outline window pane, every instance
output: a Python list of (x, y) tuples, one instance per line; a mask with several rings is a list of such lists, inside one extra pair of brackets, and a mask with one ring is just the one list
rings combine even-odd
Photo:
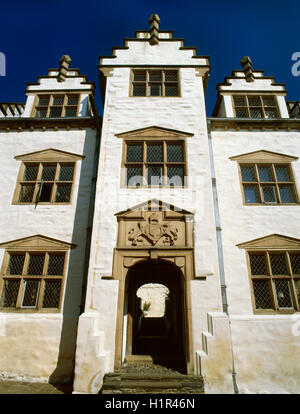
[(272, 273), (274, 275), (286, 275), (287, 273), (286, 263), (284, 254), (270, 254), (270, 258)]
[(274, 181), (273, 178), (272, 174), (271, 167), (258, 167), (258, 169), (260, 181), (265, 182), (270, 182)]
[(12, 254), (14, 255), (10, 255), (9, 262), (6, 273), (8, 275), (22, 275), (23, 267), (25, 259), (25, 254)]
[(45, 308), (57, 308), (59, 307), (59, 303), (61, 287), (61, 282), (60, 280), (58, 281), (46, 281), (45, 283), (45, 287), (42, 307)]
[(66, 108), (65, 113), (65, 117), (73, 117), (77, 115), (77, 107), (68, 107), (70, 108)]
[(291, 253), (290, 256), (290, 260), (292, 269), (292, 273), (295, 275), (300, 275), (300, 253)]
[(236, 117), (239, 118), (247, 118), (249, 117), (248, 112), (246, 109), (236, 108)]
[(184, 168), (180, 166), (173, 166), (167, 168), (168, 181), (168, 185), (179, 186), (183, 186), (184, 182)]
[(247, 106), (245, 96), (239, 96), (235, 95), (237, 96), (233, 96), (234, 101), (234, 105), (237, 106)]
[(180, 95), (178, 93), (178, 85), (176, 84), (166, 84), (165, 87), (165, 96), (176, 96)]
[(250, 106), (259, 106), (257, 107), (261, 106), (261, 104), (260, 97), (258, 96), (248, 96), (249, 107)]
[(42, 176), (42, 180), (45, 181), (54, 181), (56, 170), (56, 165), (43, 165)]
[(253, 118), (258, 119), (263, 118), (262, 110), (258, 108), (250, 108), (250, 117)]
[(183, 148), (181, 144), (167, 144), (167, 161), (170, 162), (183, 162)]
[(291, 295), (290, 286), (290, 282), (287, 280), (275, 280), (275, 285), (277, 300), (279, 309), (280, 308), (289, 308), (293, 307)]
[(36, 112), (36, 117), (39, 118), (45, 118), (47, 114), (47, 109), (37, 109)]
[(42, 184), (39, 190), (39, 194), (38, 201), (41, 202), (50, 202), (51, 200), (51, 196), (52, 192), (53, 184), (42, 183)]
[(142, 167), (137, 167), (133, 166), (135, 167), (127, 167), (126, 172), (126, 185), (129, 186), (134, 186), (134, 187), (143, 185)]
[(166, 70), (165, 73), (165, 81), (177, 81), (178, 79), (178, 72), (176, 71)]
[(134, 74), (134, 81), (146, 81), (146, 71), (135, 71)]
[(53, 105), (57, 105), (62, 106), (64, 102), (64, 95), (57, 95), (53, 97)]
[(263, 198), (265, 203), (276, 203), (276, 196), (275, 187), (273, 186), (263, 186), (262, 188), (263, 194)]
[(143, 145), (141, 144), (127, 144), (127, 148), (126, 161), (129, 162), (142, 162), (143, 160)]
[(269, 281), (261, 280), (254, 281), (253, 279), (253, 285), (255, 300), (256, 308), (259, 309), (271, 309), (272, 305), (270, 293), (270, 288)]
[(256, 254), (251, 254), (249, 255), (250, 259), (250, 263), (251, 273), (253, 275), (266, 275), (268, 274), (266, 264), (266, 256), (261, 254), (262, 255)]
[(62, 107), (51, 107), (50, 111), (50, 115), (48, 116), (53, 117), (61, 117), (62, 111)]
[(64, 267), (65, 255), (59, 254), (51, 254), (49, 255), (49, 259), (47, 275), (55, 275), (62, 276)]
[(149, 166), (147, 169), (147, 177), (148, 185), (162, 185), (162, 167), (158, 166)]
[(43, 273), (43, 268), (45, 256), (45, 254), (30, 254), (29, 257), (29, 261), (27, 273), (29, 275), (42, 275)]
[(68, 95), (67, 98), (67, 105), (77, 105), (78, 103), (79, 95), (75, 95), (76, 94), (72, 95)]
[(243, 181), (247, 182), (256, 181), (255, 173), (254, 171), (254, 167), (241, 167), (242, 179)]
[(276, 106), (275, 100), (274, 96), (262, 96), (264, 106)]
[(290, 181), (290, 178), (289, 171), (288, 167), (282, 166), (277, 166), (275, 167), (276, 173), (277, 181), (282, 182), (286, 182)]
[(33, 200), (34, 188), (36, 187), (33, 185), (21, 185), (20, 189), (19, 198), (19, 202), (32, 202)]
[(16, 305), (18, 293), (19, 292), (20, 280), (4, 280), (4, 284), (1, 298), (0, 303), (0, 307), (14, 308)]
[(59, 181), (71, 181), (73, 180), (74, 166), (75, 165), (60, 165)]
[(37, 178), (38, 170), (39, 166), (38, 164), (36, 165), (26, 165), (24, 171), (23, 180), (26, 181), (35, 181)]
[(163, 161), (163, 145), (161, 144), (149, 144), (151, 145), (147, 145), (147, 161), (150, 162), (159, 162)]
[(39, 97), (38, 106), (48, 106), (50, 97), (50, 95), (40, 95)]
[(161, 84), (153, 84), (149, 85), (149, 95), (152, 96), (160, 96), (162, 95), (161, 88)]
[(134, 84), (133, 87), (133, 96), (146, 96), (146, 85), (142, 84), (144, 85)]
[(273, 119), (277, 118), (277, 110), (275, 109), (265, 109), (265, 112), (266, 118)]
[(149, 80), (152, 81), (161, 81), (162, 79), (162, 72), (160, 71), (154, 71), (149, 73)]
[(68, 202), (70, 201), (71, 189), (71, 184), (57, 184), (55, 200), (55, 202)]
[(28, 280), (24, 282), (24, 294), (22, 304), (23, 307), (36, 307), (40, 282), (41, 281), (33, 280), (28, 281)]
[(259, 199), (258, 190), (257, 186), (250, 186), (244, 185), (244, 189), (245, 203), (259, 203)]
[(279, 186), (279, 188), (281, 200), (282, 203), (295, 203), (295, 200), (292, 186)]

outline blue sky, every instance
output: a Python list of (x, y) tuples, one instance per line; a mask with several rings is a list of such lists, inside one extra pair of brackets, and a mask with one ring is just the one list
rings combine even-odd
[(0, 51), (6, 55), (6, 76), (0, 77), (0, 101), (25, 102), (25, 94), (26, 82), (36, 82), (38, 76), (47, 74), (48, 68), (58, 67), (60, 56), (66, 53), (72, 57), (72, 67), (78, 67), (82, 74), (87, 75), (90, 81), (95, 81), (97, 86), (96, 99), (101, 107), (97, 68), (99, 55), (110, 55), (113, 46), (123, 46), (124, 37), (134, 37), (136, 30), (147, 30), (149, 16), (153, 13), (159, 14), (161, 21), (160, 30), (174, 30), (174, 37), (185, 38), (185, 46), (197, 46), (197, 55), (210, 55), (211, 73), (207, 95), (207, 116), (211, 115), (216, 99), (216, 85), (231, 74), (232, 70), (240, 68), (240, 59), (246, 55), (252, 58), (254, 69), (264, 70), (266, 76), (275, 76), (276, 82), (285, 84), (288, 91), (287, 100), (300, 100), (300, 77), (293, 77), (291, 70), (292, 64), (291, 57), (294, 52), (300, 52), (299, 24), (300, 16), (300, 0), (274, 1), (261, 0), (243, 1), (230, 0), (226, 1), (176, 0), (116, 0), (112, 1), (96, 0), (74, 1), (66, 0), (23, 0), (5, 1), (1, 0)]

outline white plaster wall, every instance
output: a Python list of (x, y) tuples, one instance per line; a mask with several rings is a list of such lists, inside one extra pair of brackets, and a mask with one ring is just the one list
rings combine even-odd
[(204, 57), (196, 60), (191, 58), (194, 54), (193, 49), (187, 50), (179, 50), (183, 45), (181, 41), (163, 41), (153, 47), (149, 42), (133, 41), (128, 41), (127, 44), (130, 50), (118, 49), (114, 52), (117, 58), (107, 58), (103, 59), (103, 65), (116, 65), (120, 64), (127, 65), (137, 65), (141, 64), (144, 65), (153, 65), (154, 61), (156, 65), (183, 65), (187, 64), (194, 65), (205, 65), (207, 59)]
[[(92, 175), (96, 133), (92, 130), (48, 131), (36, 131), (28, 132), (0, 132), (1, 158), (0, 166), (2, 181), (6, 184), (1, 187), (0, 204), (1, 215), (0, 224), (0, 243), (39, 234), (78, 245), (69, 252), (63, 305), (61, 312), (53, 314), (47, 313), (32, 313), (4, 312), (0, 314), (4, 327), (0, 333), (0, 346), (3, 351), (0, 356), (0, 375), (15, 377), (22, 375), (28, 379), (40, 379), (52, 376), (58, 379), (63, 379), (70, 375), (73, 362), (77, 323), (81, 294), (86, 233), (89, 207), (91, 182)], [(72, 202), (68, 205), (11, 205), (21, 162), (14, 159), (15, 156), (45, 149), (52, 148), (86, 156), (83, 160), (77, 161), (74, 184)], [(62, 359), (60, 365), (56, 370), (58, 354)], [(4, 249), (0, 249), (0, 262), (2, 263)]]
[[(254, 315), (251, 300), (250, 284), (246, 262), (246, 254), (244, 250), (237, 248), (237, 244), (275, 233), (292, 237), (299, 238), (300, 206), (248, 206), (242, 204), (242, 196), (237, 163), (229, 159), (229, 157), (260, 150), (266, 150), (295, 156), (299, 156), (299, 145), (300, 133), (295, 131), (286, 132), (282, 131), (255, 131), (251, 132), (243, 131), (212, 131), (212, 138), (222, 233), (225, 273), (229, 310), (234, 320), (232, 324), (233, 330), (233, 343), (234, 353), (237, 359), (237, 378), (245, 392), (258, 392), (262, 390), (272, 392), (286, 391), (291, 392), (300, 392), (300, 384), (298, 379), (300, 375), (299, 366), (295, 362), (299, 357), (300, 337), (293, 336), (291, 331), (292, 321), (291, 316), (274, 315), (270, 316)], [(300, 161), (296, 160), (292, 165), (297, 190), (299, 195), (300, 171)]]

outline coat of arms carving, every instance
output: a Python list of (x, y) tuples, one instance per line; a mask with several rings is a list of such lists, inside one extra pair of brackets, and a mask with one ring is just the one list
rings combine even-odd
[(128, 240), (131, 241), (133, 246), (140, 244), (144, 244), (146, 239), (151, 245), (155, 245), (160, 241), (166, 245), (173, 245), (178, 237), (178, 229), (168, 222), (162, 221), (160, 215), (154, 213), (149, 216), (146, 224), (139, 222), (136, 226), (129, 231)]

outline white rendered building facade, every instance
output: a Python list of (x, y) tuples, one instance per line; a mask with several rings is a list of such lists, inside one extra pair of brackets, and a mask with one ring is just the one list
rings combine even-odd
[[(5, 222), (0, 241), (2, 263), (0, 293), (1, 316), (0, 345), (5, 350), (0, 373), (2, 377), (60, 381), (74, 377), (73, 390), (79, 393), (99, 393), (105, 373), (121, 370), (121, 365), (135, 355), (151, 355), (153, 361), (187, 374), (202, 375), (207, 393), (260, 392), (299, 392), (299, 336), (295, 327), (300, 308), (299, 159), (300, 122), (297, 116), (298, 103), (286, 103), (284, 86), (254, 70), (249, 57), (241, 60), (242, 67), (218, 86), (218, 100), (212, 117), (208, 119), (205, 108), (205, 94), (210, 66), (208, 56), (197, 56), (194, 48), (185, 47), (182, 39), (173, 38), (172, 32), (159, 31), (159, 17), (152, 14), (150, 30), (136, 32), (135, 38), (125, 40), (124, 47), (114, 48), (112, 56), (100, 57), (99, 71), (104, 110), (102, 120), (98, 117), (93, 98), (93, 85), (75, 69), (70, 69), (68, 56), (62, 58), (60, 68), (52, 70), (36, 84), (28, 85), (26, 105), (0, 103), (0, 125), (5, 158), (1, 164), (7, 183), (0, 199)], [(151, 312), (151, 294), (153, 304), (160, 312)]]

